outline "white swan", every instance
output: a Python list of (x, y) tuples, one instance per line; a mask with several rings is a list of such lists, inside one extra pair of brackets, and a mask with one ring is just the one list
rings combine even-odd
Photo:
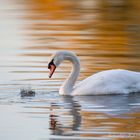
[(136, 92), (140, 92), (140, 73), (127, 70), (120, 69), (108, 70), (102, 71), (91, 76), (87, 78), (79, 83), (75, 85), (75, 83), (78, 77), (80, 70), (80, 62), (76, 55), (74, 53), (67, 51), (57, 51), (51, 58), (51, 60), (49, 64), (48, 65), (48, 69), (50, 69), (50, 72), (49, 77), (51, 78), (57, 66), (58, 67), (63, 60), (68, 60), (72, 62), (73, 66), (72, 71), (68, 78), (63, 84), (60, 89), (59, 92), (60, 95), (90, 95), (109, 94), (126, 94)]

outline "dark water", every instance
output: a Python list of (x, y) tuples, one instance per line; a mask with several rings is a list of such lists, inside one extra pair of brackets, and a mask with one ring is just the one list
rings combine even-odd
[[(69, 50), (75, 52), (81, 60), (81, 72), (79, 81), (94, 73), (108, 69), (122, 68), (136, 71), (140, 71), (140, 2), (137, 0), (118, 0), (116, 1), (106, 0), (33, 0), (29, 1), (25, 0), (0, 0), (0, 139), (4, 140), (19, 139), (41, 140), (48, 139), (83, 139), (120, 140), (129, 139), (138, 140), (140, 136), (140, 94), (133, 94), (125, 96), (121, 95), (113, 96), (103, 96), (69, 97), (62, 97), (58, 95), (58, 90), (63, 81), (68, 75), (70, 71), (70, 64), (66, 62), (57, 70), (52, 80), (48, 79), (47, 61), (52, 53), (58, 50)], [(36, 97), (29, 97), (21, 98), (19, 94), (21, 88), (28, 88), (29, 86), (37, 92)]]

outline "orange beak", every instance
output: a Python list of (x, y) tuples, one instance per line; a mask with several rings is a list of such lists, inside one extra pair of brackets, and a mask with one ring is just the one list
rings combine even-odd
[(52, 64), (51, 64), (49, 68), (50, 69), (49, 78), (51, 78), (56, 68), (56, 66)]

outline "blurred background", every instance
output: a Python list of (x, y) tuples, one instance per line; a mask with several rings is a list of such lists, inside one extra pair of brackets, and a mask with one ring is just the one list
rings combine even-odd
[(69, 50), (75, 52), (81, 60), (81, 73), (79, 79), (79, 81), (92, 74), (102, 70), (120, 68), (132, 70), (136, 71), (140, 71), (140, 17), (140, 0), (0, 0), (0, 89), (6, 92), (7, 90), (14, 91), (25, 85), (29, 85), (35, 89), (45, 91), (52, 90), (56, 90), (62, 82), (68, 75), (70, 71), (71, 64), (66, 62), (57, 70), (52, 80), (48, 80), (48, 74), (47, 65), (48, 59), (53, 52), (60, 50)]
[[(138, 140), (140, 136), (140, 95), (134, 94), (126, 96), (121, 95), (115, 96), (109, 96), (63, 97), (59, 96), (57, 91), (62, 83), (68, 75), (71, 69), (71, 64), (68, 62), (63, 63), (56, 71), (52, 79), (48, 79), (48, 73), (47, 64), (50, 56), (55, 52), (59, 50), (69, 50), (75, 52), (81, 60), (81, 73), (78, 80), (81, 80), (90, 75), (103, 70), (120, 68), (132, 70), (140, 72), (140, 0), (0, 0), (0, 139), (5, 140), (13, 140), (17, 139), (24, 140), (26, 139), (35, 140), (77, 139), (119, 140)], [(20, 88), (30, 87), (36, 91), (36, 97), (27, 98), (20, 98)]]

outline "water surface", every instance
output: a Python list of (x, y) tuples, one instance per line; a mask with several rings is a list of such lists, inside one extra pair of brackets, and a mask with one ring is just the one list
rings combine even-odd
[[(70, 0), (33, 0), (29, 1), (25, 0), (1, 0), (0, 3), (0, 87), (0, 139), (6, 140), (17, 139), (43, 140), (48, 139), (99, 139), (103, 140), (130, 139), (137, 140), (140, 136), (140, 94), (108, 96), (66, 97), (60, 97), (58, 94), (58, 89), (69, 73), (71, 68), (70, 63), (66, 62), (59, 67), (51, 80), (48, 77), (47, 63), (50, 56), (53, 52), (60, 50), (69, 50), (75, 52), (81, 60), (81, 73), (79, 77), (79, 81), (97, 72), (108, 69), (122, 68), (136, 71), (140, 71), (140, 22), (139, 18), (140, 8), (140, 2), (135, 0), (120, 0), (116, 1), (98, 0), (82, 0), (78, 1)], [(37, 92), (36, 97), (29, 97), (21, 98), (19, 94), (21, 88), (28, 88), (29, 86)]]

